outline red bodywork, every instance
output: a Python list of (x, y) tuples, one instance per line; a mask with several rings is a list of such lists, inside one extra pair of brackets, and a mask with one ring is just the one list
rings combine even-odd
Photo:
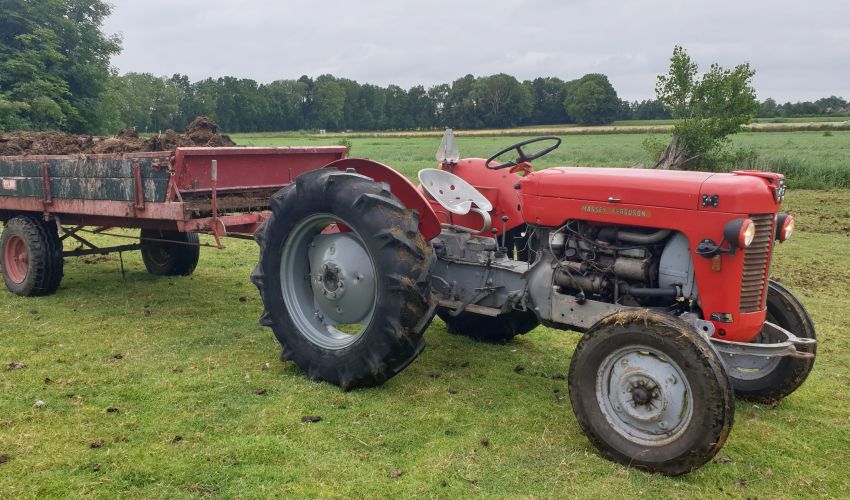
[[(465, 159), (453, 165), (440, 165), (471, 183), (493, 203), (492, 224), (497, 234), (502, 232), (501, 215), (508, 215), (507, 230), (527, 224), (557, 227), (572, 219), (611, 224), (674, 230), (683, 233), (690, 242), (695, 275), (704, 317), (708, 319), (714, 313), (731, 314), (732, 322), (714, 322), (717, 334), (727, 340), (750, 342), (759, 334), (766, 317), (766, 309), (747, 313), (739, 311), (744, 260), (744, 252), (720, 255), (718, 264), (693, 252), (700, 241), (707, 238), (719, 243), (723, 238), (723, 227), (728, 221), (758, 214), (776, 214), (781, 206), (775, 193), (782, 175), (763, 172), (736, 172), (731, 174), (611, 168), (551, 168), (532, 173), (524, 164), (509, 170), (487, 170), (482, 159)], [(480, 216), (473, 214), (461, 216), (447, 214), (435, 200), (428, 200), (444, 221), (475, 228), (480, 227)], [(703, 195), (718, 197), (717, 207), (703, 203)], [(774, 250), (772, 240), (768, 251)]]
[[(449, 164), (442, 164), (438, 168), (448, 171), (464, 179), (481, 192), (492, 204), (494, 208), (491, 213), (492, 227), (496, 229), (496, 234), (500, 235), (503, 231), (509, 231), (526, 224), (521, 211), (521, 202), (518, 191), (514, 186), (523, 179), (522, 174), (531, 173), (531, 165), (526, 162), (511, 169), (491, 170), (485, 167), (485, 159), (478, 158), (460, 159), (457, 163)], [(454, 224), (471, 228), (480, 228), (482, 224), (481, 216), (474, 213), (463, 215), (451, 214), (432, 198), (426, 196), (432, 208), (443, 223)], [(507, 215), (508, 221), (503, 224), (501, 218)], [(420, 192), (425, 193), (420, 186)], [(493, 234), (487, 233), (487, 237)]]
[(407, 208), (415, 210), (419, 215), (419, 228), (420, 232), (426, 240), (430, 240), (440, 234), (441, 228), (440, 223), (435, 212), (422, 192), (406, 178), (395, 170), (385, 165), (367, 159), (355, 158), (346, 158), (332, 163), (327, 167), (336, 168), (343, 171), (351, 169), (378, 182), (382, 182), (390, 185), (390, 190)]

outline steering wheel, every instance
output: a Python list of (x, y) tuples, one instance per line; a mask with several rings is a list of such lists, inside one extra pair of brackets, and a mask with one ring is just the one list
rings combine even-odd
[[(561, 143), (561, 138), (554, 136), (542, 136), (514, 144), (498, 152), (489, 158), (485, 163), (485, 167), (489, 169), (496, 170), (512, 167), (541, 157), (553, 151), (559, 147)], [(554, 144), (529, 154), (524, 151), (523, 147), (536, 142), (555, 141)], [(517, 159), (496, 165), (492, 165), (496, 159), (512, 150), (516, 151), (518, 155)]]

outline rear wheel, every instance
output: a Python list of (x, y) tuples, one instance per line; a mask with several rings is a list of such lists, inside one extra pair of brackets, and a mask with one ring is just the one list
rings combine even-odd
[(141, 253), (144, 264), (149, 273), (160, 276), (187, 276), (192, 274), (197, 266), (200, 254), (199, 238), (197, 233), (190, 233), (150, 229), (141, 229)]
[(271, 199), (272, 215), (255, 235), (260, 248), (260, 261), (251, 277), (262, 295), (265, 308), (261, 323), (271, 327), (282, 348), (282, 360), (293, 360), (311, 379), (327, 381), (346, 389), (380, 384), (401, 371), (418, 356), (424, 347), (423, 333), (433, 316), (436, 304), (430, 293), (429, 283), (432, 249), (418, 231), (418, 215), (401, 204), (385, 186), (363, 176), (331, 169), (323, 169), (303, 174)]
[(438, 316), (446, 323), (448, 332), (469, 337), (475, 340), (489, 342), (505, 342), (510, 340), (515, 336), (527, 333), (537, 327), (539, 322), (532, 311), (513, 311), (494, 317), (467, 312), (463, 312), (453, 317), (447, 309), (439, 309)]
[(622, 464), (668, 475), (678, 475), (689, 472), (709, 461), (723, 445), (731, 429), (734, 413), (734, 394), (719, 359), (706, 340), (688, 325), (674, 318), (648, 312), (616, 313), (594, 326), (582, 338), (572, 358), (569, 377), (570, 400), (581, 429), (604, 457)]
[(63, 276), (64, 262), (62, 255), (62, 247), (55, 221), (46, 222), (33, 216), (17, 216), (8, 221), (0, 238), (0, 264), (2, 268), (4, 281), (8, 289), (13, 293), (20, 296), (41, 296), (53, 294), (59, 287)]
[[(781, 357), (767, 358), (751, 356), (746, 359), (746, 367), (737, 363), (744, 357), (740, 356), (727, 360), (728, 371), (737, 396), (749, 401), (768, 403), (778, 401), (789, 395), (802, 385), (814, 366), (814, 358), (805, 359), (789, 357)], [(768, 284), (767, 303), (767, 321), (775, 324), (802, 338), (816, 339), (815, 327), (813, 321), (804, 307), (793, 294), (777, 282), (770, 280)], [(754, 341), (758, 343), (775, 343), (785, 339), (773, 338), (763, 333)], [(816, 354), (816, 344), (798, 345), (796, 349)]]

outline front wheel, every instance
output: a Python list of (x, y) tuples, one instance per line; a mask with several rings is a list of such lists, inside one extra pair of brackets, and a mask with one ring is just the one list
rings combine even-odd
[(569, 383), (571, 404), (581, 429), (604, 457), (621, 464), (668, 475), (684, 474), (708, 462), (722, 447), (731, 429), (734, 415), (734, 393), (719, 359), (706, 340), (688, 325), (674, 318), (646, 311), (614, 313), (590, 329), (579, 342), (570, 366)]
[(404, 207), (386, 186), (360, 175), (328, 168), (303, 174), (271, 199), (272, 214), (255, 235), (260, 248), (260, 259), (251, 279), (259, 289), (265, 308), (261, 323), (271, 327), (282, 348), (282, 360), (293, 360), (311, 379), (327, 381), (348, 390), (355, 387), (378, 385), (401, 371), (418, 356), (424, 347), (423, 333), (433, 316), (436, 305), (429, 288), (432, 250), (418, 230), (418, 214)]
[[(776, 402), (788, 396), (803, 384), (814, 366), (815, 358), (773, 357), (739, 356), (727, 359), (728, 371), (737, 396), (745, 400), (766, 403)], [(768, 284), (767, 301), (767, 320), (789, 331), (798, 337), (812, 339), (816, 338), (814, 322), (800, 301), (790, 291), (771, 279)], [(785, 339), (773, 338), (763, 333), (756, 338), (756, 343), (772, 343), (781, 342)], [(798, 345), (796, 349), (816, 354), (816, 343), (804, 345)]]

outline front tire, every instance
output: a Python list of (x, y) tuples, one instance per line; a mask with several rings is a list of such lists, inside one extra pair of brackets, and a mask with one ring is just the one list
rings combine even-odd
[(430, 292), (430, 267), (433, 256), (432, 249), (418, 231), (418, 215), (405, 207), (384, 185), (357, 174), (330, 169), (322, 169), (303, 174), (271, 198), (272, 215), (255, 235), (260, 248), (260, 259), (251, 279), (259, 289), (265, 308), (260, 324), (271, 327), (282, 348), (281, 359), (294, 361), (311, 379), (331, 382), (346, 390), (357, 387), (379, 385), (398, 373), (414, 360), (424, 348), (423, 332), (433, 317), (437, 305)]
[(572, 406), (581, 429), (604, 457), (624, 465), (673, 476), (686, 473), (708, 462), (723, 446), (731, 429), (734, 416), (734, 394), (721, 362), (706, 340), (688, 325), (674, 318), (647, 311), (614, 313), (590, 329), (579, 342), (570, 366), (569, 385)]
[(158, 276), (188, 276), (192, 274), (197, 266), (200, 254), (200, 246), (198, 234), (182, 232), (151, 229), (142, 229), (140, 235), (142, 248), (141, 253), (144, 264), (149, 273)]
[(62, 244), (58, 236), (58, 230), (55, 221), (46, 222), (33, 216), (17, 216), (6, 222), (0, 241), (0, 261), (4, 283), (11, 292), (20, 296), (45, 296), (57, 292), (63, 276), (64, 264), (62, 253)]
[[(802, 385), (813, 368), (815, 360), (787, 357), (775, 358), (757, 358), (744, 369), (737, 368), (730, 362), (729, 374), (737, 396), (742, 399), (755, 402), (772, 403), (787, 397)], [(816, 339), (816, 335), (814, 322), (800, 301), (787, 289), (773, 280), (769, 280), (767, 296), (767, 321), (775, 324), (802, 338)], [(804, 345), (798, 345), (796, 349), (816, 355), (816, 343)], [(770, 343), (779, 342), (783, 339), (769, 338), (761, 333), (755, 342)]]

